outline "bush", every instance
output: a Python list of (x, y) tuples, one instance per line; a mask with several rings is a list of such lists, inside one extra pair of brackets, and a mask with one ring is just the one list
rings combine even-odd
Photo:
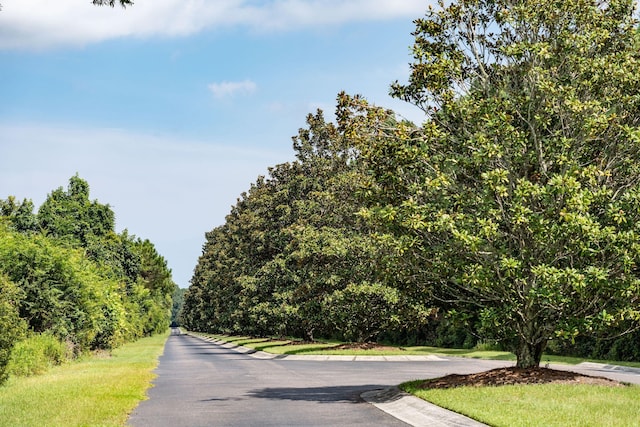
[(18, 309), (19, 296), (20, 294), (19, 290), (6, 276), (0, 275), (0, 385), (8, 378), (7, 366), (10, 360), (13, 348), (16, 342), (23, 337), (26, 329), (26, 325), (24, 321), (19, 318)]
[(8, 366), (8, 370), (9, 374), (19, 376), (27, 376), (39, 374), (46, 372), (50, 367), (61, 364), (71, 356), (72, 350), (68, 350), (68, 346), (47, 332), (42, 334), (35, 334), (24, 340), (17, 343), (14, 347)]
[(398, 326), (399, 322), (397, 306), (400, 298), (397, 290), (378, 283), (364, 283), (350, 284), (343, 289), (337, 290), (325, 298), (323, 303), (325, 311), (333, 329), (341, 334), (341, 338), (351, 341), (364, 342), (375, 338), (384, 330)]
[(472, 332), (469, 327), (459, 323), (449, 318), (443, 317), (436, 329), (436, 333), (435, 346), (449, 348), (459, 348), (470, 349), (477, 345), (478, 339)]
[(609, 350), (606, 355), (607, 360), (628, 361), (640, 361), (640, 331), (634, 331), (636, 332), (624, 335), (613, 341)]
[(553, 340), (549, 344), (547, 350), (548, 353), (557, 355), (616, 361), (630, 361), (635, 362), (640, 361), (640, 347), (637, 342), (640, 342), (640, 329), (613, 339), (602, 339), (580, 336), (575, 339), (574, 342)]

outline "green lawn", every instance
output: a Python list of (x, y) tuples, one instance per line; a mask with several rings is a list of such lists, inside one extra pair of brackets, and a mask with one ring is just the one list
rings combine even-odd
[[(515, 355), (506, 351), (501, 351), (470, 349), (452, 349), (427, 346), (386, 347), (383, 349), (359, 350), (349, 349), (335, 349), (344, 342), (331, 341), (311, 343), (304, 343), (293, 340), (262, 338), (256, 338), (245, 336), (235, 336), (216, 334), (200, 334), (238, 345), (275, 354), (340, 355), (428, 355), (464, 357), (493, 360), (516, 360)], [(543, 355), (542, 364), (548, 363), (576, 364), (587, 361), (613, 364), (640, 368), (640, 362), (615, 362), (549, 355)]]
[(529, 426), (534, 427), (542, 426), (549, 427), (579, 427), (598, 426), (625, 427), (640, 426), (640, 386), (612, 387), (588, 385), (529, 385), (486, 387), (464, 387), (442, 390), (443, 389), (428, 390), (416, 388), (417, 381), (401, 385), (402, 389), (432, 403), (465, 415), (492, 426), (519, 427)]
[(47, 373), (38, 376), (10, 378), (7, 384), (0, 388), (0, 427), (36, 426), (123, 426), (129, 414), (146, 395), (146, 391), (154, 377), (152, 371), (157, 365), (158, 358), (162, 353), (168, 333), (139, 340), (121, 347), (113, 351), (111, 356), (90, 357), (50, 369)]

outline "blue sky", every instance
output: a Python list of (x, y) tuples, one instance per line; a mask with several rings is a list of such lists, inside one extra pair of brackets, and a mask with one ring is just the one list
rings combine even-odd
[(417, 108), (387, 96), (391, 81), (407, 81), (414, 19), (422, 17), (430, 2), (423, 0), (137, 0), (130, 9), (94, 7), (89, 0), (3, 0), (0, 23), (0, 199), (12, 195), (33, 200), (37, 207), (51, 190), (65, 185), (76, 172), (90, 183), (92, 198), (111, 205), (116, 214), (117, 228), (151, 240), (167, 261), (179, 286), (187, 287), (204, 241), (204, 233), (221, 224), (238, 197), (270, 166), (292, 160), (291, 138), (305, 123), (305, 116), (320, 107), (331, 119), (337, 93), (363, 94), (370, 102), (390, 108), (406, 118), (419, 122), (423, 117)]

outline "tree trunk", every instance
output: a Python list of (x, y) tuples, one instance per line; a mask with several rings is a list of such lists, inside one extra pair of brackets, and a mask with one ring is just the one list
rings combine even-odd
[(526, 342), (523, 340), (518, 345), (516, 352), (517, 361), (516, 363), (516, 367), (521, 368), (535, 368), (539, 367), (543, 352), (546, 347), (547, 342), (546, 340), (533, 344)]

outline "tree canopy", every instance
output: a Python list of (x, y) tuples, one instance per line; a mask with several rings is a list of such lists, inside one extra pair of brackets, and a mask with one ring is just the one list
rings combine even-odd
[(392, 111), (370, 105), (360, 97), (339, 96), (335, 124), (325, 122), (321, 113), (308, 117), (309, 129), (302, 129), (294, 140), (297, 161), (271, 168), (269, 178), (260, 178), (234, 207), (225, 224), (210, 232), (185, 300), (184, 319), (191, 327), (253, 333), (293, 333), (310, 338), (316, 333), (358, 340), (375, 338), (388, 331), (424, 330), (445, 317), (515, 352), (519, 367), (536, 367), (549, 342), (576, 342), (586, 336), (620, 335), (638, 328), (640, 317), (640, 167), (636, 159), (640, 158), (640, 48), (634, 1), (570, 0), (566, 1), (461, 0), (441, 3), (415, 22), (413, 56), (408, 83), (392, 83), (391, 95), (419, 106), (426, 114), (420, 126), (398, 119)]
[[(640, 284), (638, 274), (640, 202), (639, 170), (640, 140), (638, 92), (640, 81), (638, 33), (633, 1), (599, 1), (531, 2), (462, 0), (429, 11), (426, 17), (416, 21), (414, 55), (409, 84), (393, 84), (391, 94), (419, 105), (428, 114), (425, 124), (409, 138), (379, 138), (364, 148), (384, 204), (369, 212), (398, 235), (412, 239), (402, 241), (405, 261), (419, 266), (424, 280), (430, 282), (433, 299), (461, 315), (477, 314), (486, 333), (511, 344), (521, 367), (537, 366), (549, 339), (556, 337), (570, 338), (603, 329), (626, 319), (639, 320)], [(391, 160), (379, 161), (382, 150), (394, 153)]]
[(77, 175), (70, 179), (68, 189), (59, 188), (51, 192), (35, 215), (32, 201), (17, 202), (13, 196), (0, 201), (0, 321), (3, 330), (0, 342), (0, 381), (6, 379), (5, 367), (12, 348), (17, 341), (35, 334), (49, 334), (65, 344), (69, 352), (76, 355), (91, 349), (110, 349), (130, 340), (166, 330), (171, 316), (172, 296), (176, 287), (166, 262), (150, 241), (136, 238), (125, 231), (119, 234), (115, 232), (115, 215), (109, 206), (89, 199), (89, 184)]
[[(310, 339), (331, 334), (352, 340), (368, 340), (388, 329), (401, 327), (399, 314), (405, 300), (377, 274), (375, 264), (383, 252), (375, 243), (367, 226), (355, 213), (359, 208), (354, 195), (359, 190), (361, 170), (354, 149), (333, 124), (326, 122), (322, 112), (307, 117), (308, 128), (300, 130), (293, 143), (297, 161), (271, 167), (269, 177), (260, 177), (247, 193), (243, 194), (226, 219), (226, 224), (207, 233), (207, 241), (185, 298), (183, 320), (186, 327), (203, 330), (300, 336)], [(374, 303), (379, 310), (370, 310)]]

